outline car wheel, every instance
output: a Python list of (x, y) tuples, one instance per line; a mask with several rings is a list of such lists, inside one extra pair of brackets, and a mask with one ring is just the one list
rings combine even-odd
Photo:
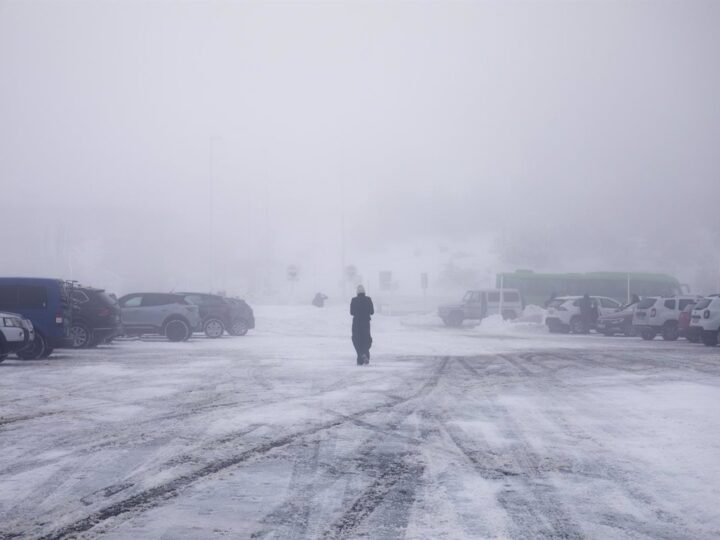
[(641, 332), (641, 336), (643, 340), (649, 341), (654, 340), (657, 334), (658, 333), (654, 330), (649, 328), (644, 328)]
[(23, 360), (35, 360), (41, 358), (48, 346), (44, 336), (37, 331), (33, 343), (24, 349), (16, 353), (18, 357)]
[(711, 347), (717, 346), (720, 332), (704, 331), (702, 335), (702, 341), (704, 345)]
[(613, 337), (615, 333), (612, 330), (608, 329), (607, 329), (602, 331), (602, 334), (607, 337)]
[(42, 359), (47, 358), (54, 352), (54, 348), (46, 346), (41, 356)]
[(232, 324), (231, 328), (229, 332), (232, 336), (244, 336), (249, 332), (249, 327), (245, 320), (241, 319), (236, 319)]
[(190, 329), (187, 323), (180, 319), (174, 319), (165, 324), (165, 335), (168, 340), (172, 342), (179, 342), (187, 340), (191, 333)]
[(692, 343), (699, 343), (700, 341), (700, 337), (697, 332), (691, 332), (687, 334), (687, 340)]
[(7, 360), (8, 354), (4, 353), (0, 353), (0, 363), (2, 363), (6, 358)]
[(673, 325), (668, 325), (663, 328), (662, 336), (665, 341), (676, 341), (679, 336), (679, 332), (677, 326)]
[(213, 318), (206, 321), (204, 325), (204, 332), (207, 337), (213, 339), (219, 338), (223, 335), (224, 331), (224, 326), (222, 322), (218, 319)]
[(92, 335), (90, 329), (84, 324), (77, 323), (72, 325), (70, 329), (70, 336), (72, 340), (72, 348), (77, 349), (88, 348), (92, 342)]

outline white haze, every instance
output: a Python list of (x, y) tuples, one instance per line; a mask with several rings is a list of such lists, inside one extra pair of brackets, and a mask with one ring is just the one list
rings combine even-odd
[(255, 298), (276, 298), (288, 292), (284, 269), (294, 263), (301, 271), (294, 295), (322, 290), (337, 295), (343, 262), (356, 265), (368, 285), (376, 288), (378, 270), (393, 270), (403, 290), (419, 293), (419, 273), (429, 271), (433, 287), (446, 287), (441, 271), (449, 262), (473, 272), (482, 284), (492, 283), (495, 271), (522, 268), (551, 271), (638, 270), (671, 272), (701, 291), (715, 288), (720, 272), (720, 61), (720, 2), (315, 2), (311, 3), (110, 1), (0, 1), (0, 146), (1, 274), (55, 275), (125, 292), (135, 289), (221, 289)]

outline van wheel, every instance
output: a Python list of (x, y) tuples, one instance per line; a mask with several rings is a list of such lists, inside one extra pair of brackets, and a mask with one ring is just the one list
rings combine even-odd
[(720, 332), (704, 331), (702, 335), (702, 341), (704, 345), (711, 347), (717, 346), (718, 342), (718, 336)]
[(615, 333), (612, 330), (608, 329), (607, 329), (602, 331), (602, 334), (607, 337), (613, 337)]
[(244, 336), (249, 332), (249, 327), (246, 321), (242, 319), (238, 319), (233, 322), (229, 332), (233, 336)]
[(166, 323), (164, 333), (167, 339), (172, 342), (179, 342), (187, 340), (191, 334), (190, 329), (187, 323), (180, 319), (173, 319)]
[(649, 341), (654, 340), (657, 334), (658, 333), (654, 330), (650, 328), (644, 328), (641, 332), (641, 336), (643, 340)]
[(16, 353), (18, 357), (23, 360), (35, 360), (42, 357), (48, 347), (47, 343), (43, 335), (36, 331), (34, 342), (24, 349)]
[(679, 332), (677, 326), (672, 324), (669, 324), (664, 327), (662, 332), (662, 336), (665, 341), (676, 341), (679, 336)]
[(86, 325), (79, 323), (71, 325), (70, 336), (72, 339), (72, 347), (76, 349), (87, 348), (91, 345), (92, 339), (92, 335), (90, 329)]
[(223, 335), (224, 331), (224, 326), (222, 322), (218, 319), (213, 318), (206, 321), (204, 325), (204, 332), (207, 337), (213, 339), (219, 338)]

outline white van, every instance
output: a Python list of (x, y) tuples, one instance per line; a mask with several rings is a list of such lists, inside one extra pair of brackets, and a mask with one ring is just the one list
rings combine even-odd
[(501, 314), (501, 308), (503, 319), (515, 319), (521, 315), (524, 307), (520, 292), (516, 289), (487, 289), (466, 291), (460, 304), (445, 305), (438, 307), (438, 314), (446, 326), (461, 326), (464, 320), (481, 320), (489, 316)]

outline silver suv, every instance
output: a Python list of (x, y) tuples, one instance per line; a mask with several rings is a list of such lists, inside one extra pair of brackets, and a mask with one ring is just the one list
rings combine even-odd
[(136, 335), (157, 334), (165, 336), (170, 341), (178, 342), (188, 340), (194, 331), (199, 330), (201, 323), (198, 306), (192, 305), (185, 300), (182, 295), (162, 293), (132, 293), (124, 296), (118, 300), (121, 311), (121, 316), (125, 334), (129, 336)]

